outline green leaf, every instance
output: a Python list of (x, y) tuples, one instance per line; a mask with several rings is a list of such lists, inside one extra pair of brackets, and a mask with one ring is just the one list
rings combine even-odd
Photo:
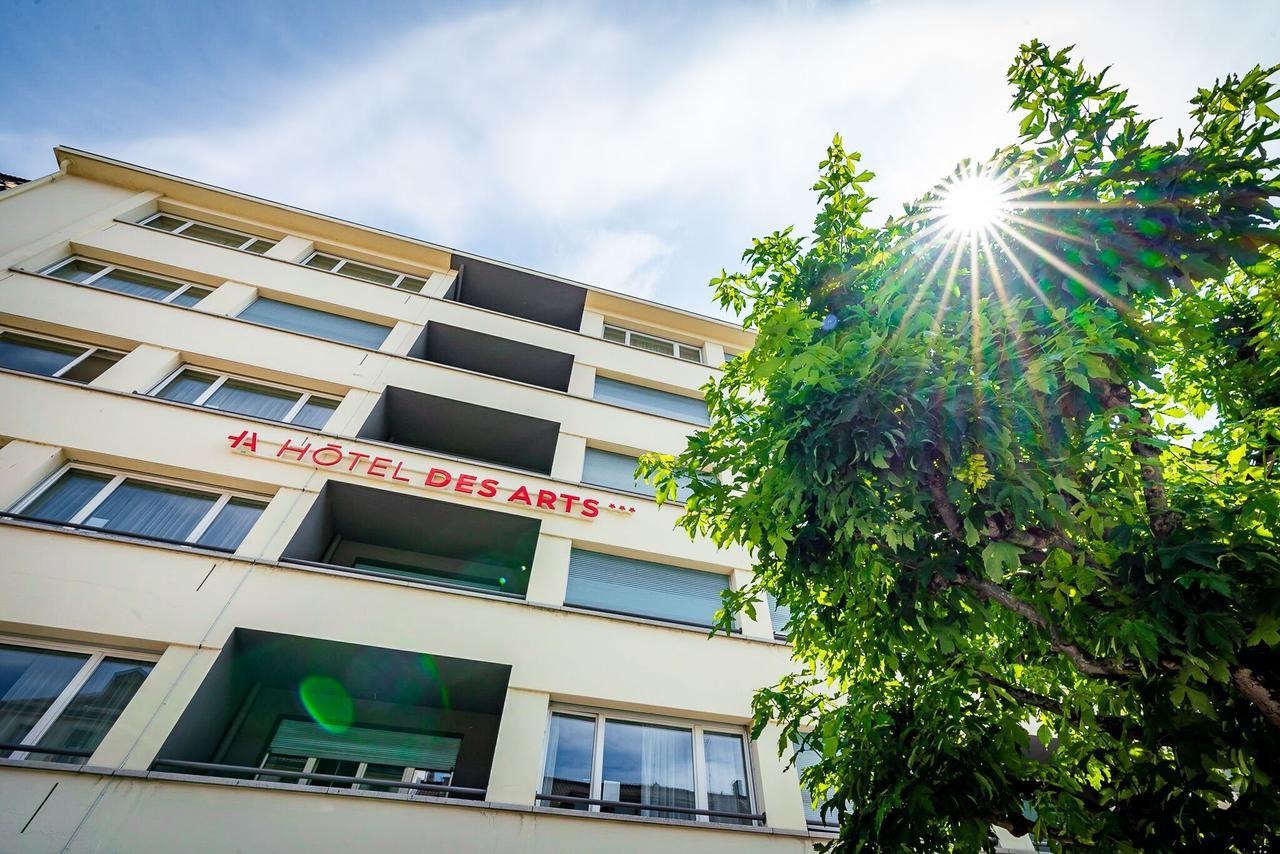
[(1022, 551), (1021, 547), (1000, 541), (994, 541), (987, 544), (982, 551), (981, 555), (983, 563), (985, 576), (990, 580), (998, 582), (1002, 580), (1006, 571), (1018, 568)]

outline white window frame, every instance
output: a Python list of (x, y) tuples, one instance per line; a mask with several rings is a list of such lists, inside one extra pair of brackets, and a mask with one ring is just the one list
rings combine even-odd
[[(96, 260), (76, 253), (41, 270), (39, 274), (52, 277), (72, 285), (92, 286), (95, 282), (116, 269), (161, 280), (178, 286), (175, 290), (161, 299), (156, 300), (149, 297), (137, 297), (148, 301), (169, 304), (192, 288), (196, 288), (210, 292), (206, 296), (211, 295), (215, 288), (210, 286), (176, 279), (142, 270)], [(76, 261), (82, 261), (104, 268), (81, 281), (62, 279), (52, 275), (55, 271)], [(99, 289), (113, 293), (119, 293), (105, 288)], [(137, 296), (126, 294), (120, 294), (126, 296)], [(184, 308), (188, 306), (177, 306)]]
[[(24, 496), (9, 512), (18, 516), (68, 471), (75, 470), (112, 475), (111, 479), (74, 515), (67, 521), (50, 523), (66, 526), (81, 526), (106, 499), (127, 479), (164, 486), (172, 486), (217, 495), (215, 502), (182, 542), (200, 548), (198, 541), (229, 501), (237, 497), (266, 505), (270, 503), (270, 497), (235, 491), (227, 491), (215, 486), (168, 478), (156, 477), (70, 461)], [(115, 532), (108, 529), (98, 529), (105, 532), (125, 536), (137, 536), (124, 532)]]
[[(604, 332), (610, 329), (624, 333), (624, 342), (611, 341), (610, 343), (620, 343), (633, 348), (653, 353), (651, 349), (639, 347), (631, 343), (631, 336), (635, 334), (673, 345), (672, 353), (659, 355), (669, 355), (682, 361), (700, 364), (704, 363), (705, 358), (703, 348), (670, 339), (638, 330), (634, 330), (609, 322), (605, 322), (601, 338), (605, 340), (610, 340), (604, 337)], [(696, 350), (698, 356), (697, 360), (684, 358), (680, 353), (680, 347)]]
[[(88, 345), (81, 342), (35, 333), (12, 327), (0, 326), (0, 338), (9, 333), (45, 341), (77, 347), (85, 348), (83, 353), (76, 357), (69, 363), (52, 374), (28, 374), (34, 376), (43, 376), (51, 378), (59, 378), (96, 353), (107, 353), (124, 358), (128, 353), (96, 345)], [(29, 373), (6, 368), (5, 370), (14, 370), (20, 373)]]
[[(545, 730), (539, 788), (546, 775), (552, 719), (556, 714), (595, 719), (589, 799), (603, 800), (603, 763), (605, 722), (611, 721), (676, 728), (691, 732), (693, 740), (693, 778), (696, 809), (708, 810), (707, 774), (703, 734), (707, 733), (731, 735), (739, 738), (742, 742), (750, 814), (759, 814), (759, 808), (749, 735), (744, 728), (655, 715), (615, 711), (557, 703), (551, 703)], [(683, 821), (724, 824), (714, 821), (712, 816), (678, 813)], [(662, 812), (664, 807), (658, 805), (647, 806), (636, 804), (635, 809)], [(588, 804), (586, 812), (601, 813), (600, 805)], [(554, 803), (553, 796), (546, 799), (543, 803)]]
[[(166, 386), (186, 370), (218, 377), (215, 381), (194, 400), (185, 405), (205, 407), (205, 402), (229, 380), (241, 381), (266, 388), (273, 388), (300, 394), (300, 398), (278, 423), (291, 423), (313, 397), (341, 404), (341, 398), (334, 398), (295, 387), (207, 369), (191, 364), (184, 364), (148, 391), (146, 395), (161, 400), (158, 395)], [(211, 411), (237, 415), (241, 415), (227, 410), (209, 407)], [(184, 403), (180, 401), (165, 401), (172, 403)]]
[[(443, 782), (433, 782), (432, 785), (451, 786), (455, 772), (446, 772), (406, 767), (399, 781), (401, 783), (412, 783), (425, 782), (429, 774), (441, 774), (448, 778)], [(333, 786), (341, 786), (350, 790), (368, 790), (363, 787), (375, 785), (395, 789), (397, 781), (389, 780), (366, 784), (336, 784), (325, 781), (319, 781), (315, 784), (310, 783), (306, 777), (301, 777), (284, 783), (304, 787)], [(268, 748), (265, 752), (258, 766), (264, 773), (257, 775), (257, 779), (264, 782), (263, 777), (279, 776), (282, 772), (278, 769), (267, 768), (266, 763), (274, 753)], [(315, 766), (319, 761), (317, 757), (307, 756), (302, 771), (296, 772), (288, 772), (302, 774), (315, 773)], [(349, 776), (364, 777), (370, 763), (359, 760), (357, 772)], [(409, 795), (428, 794), (429, 790), (406, 789)], [(279, 754), (293, 756), (297, 754)], [(449, 793), (440, 793), (442, 797)]]
[(8, 759), (15, 760), (24, 760), (32, 753), (40, 753), (38, 743), (59, 718), (105, 658), (122, 658), (133, 661), (155, 663), (161, 659), (159, 655), (120, 649), (82, 645), (0, 634), (0, 644), (26, 647), (39, 650), (63, 651), (89, 655), (87, 659), (45, 712), (24, 735), (16, 739), (14, 743), (31, 745), (34, 749), (26, 751), (12, 751)]
[[(313, 251), (300, 262), (301, 265), (317, 271), (333, 273), (352, 279), (366, 283), (403, 290), (408, 290), (401, 287), (406, 278), (423, 282), (422, 288), (417, 291), (406, 291), (412, 293), (421, 293), (425, 288), (430, 276), (411, 274), (354, 259), (347, 258), (327, 252)], [(361, 277), (341, 272), (347, 263), (351, 263), (387, 273), (396, 277), (395, 281), (390, 284), (384, 284), (373, 282)], [(332, 269), (326, 270), (322, 268), (311, 266), (309, 262), (318, 257), (327, 258), (338, 262)]]
[[(246, 239), (238, 246), (229, 246), (208, 241), (201, 238), (188, 235), (183, 235), (213, 245), (248, 251), (247, 247), (256, 241), (261, 241), (272, 244), (264, 252), (275, 246), (280, 241), (254, 235), (224, 226), (192, 219), (188, 217), (161, 210), (138, 222), (139, 225), (150, 227), (154, 230), (170, 234), (181, 234), (194, 225), (220, 230), (234, 236), (240, 236)], [(182, 225), (172, 231), (148, 225), (159, 217), (163, 217), (183, 221)], [(260, 255), (264, 253), (251, 252), (251, 254)]]

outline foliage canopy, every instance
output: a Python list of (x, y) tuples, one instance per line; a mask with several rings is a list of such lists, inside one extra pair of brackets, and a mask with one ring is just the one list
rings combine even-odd
[[(752, 242), (743, 272), (713, 279), (717, 299), (758, 331), (757, 343), (706, 388), (713, 421), (678, 458), (646, 457), (641, 466), (664, 495), (673, 496), (677, 478), (693, 483), (682, 526), (753, 551), (757, 578), (750, 589), (727, 592), (722, 627), (766, 590), (791, 611), (790, 638), (803, 671), (756, 695), (757, 732), (770, 719), (782, 725), (781, 751), (801, 742), (822, 754), (803, 779), (840, 819), (839, 849), (874, 851), (975, 851), (987, 844), (991, 824), (1050, 841), (1056, 850), (1262, 851), (1280, 834), (1280, 400), (1278, 179), (1275, 67), (1226, 77), (1191, 99), (1191, 133), (1160, 143), (1122, 90), (1038, 42), (1022, 46), (1008, 73), (1021, 119), (1019, 140), (981, 164), (966, 163), (923, 199), (880, 227), (866, 225), (871, 175), (835, 137), (814, 184), (821, 206), (810, 238), (785, 229)], [(1006, 187), (997, 221), (972, 233), (954, 232), (936, 211), (950, 184), (976, 173), (997, 177)]]

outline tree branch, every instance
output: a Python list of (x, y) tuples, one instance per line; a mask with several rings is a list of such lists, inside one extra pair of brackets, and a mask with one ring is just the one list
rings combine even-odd
[(1153, 434), (1151, 413), (1144, 407), (1134, 407), (1129, 386), (1119, 383), (1106, 383), (1099, 400), (1105, 409), (1128, 408), (1136, 411), (1141, 425), (1137, 430), (1137, 437), (1131, 443), (1130, 447), (1137, 460), (1143, 485), (1143, 496), (1153, 533), (1157, 539), (1165, 539), (1177, 528), (1181, 520), (1181, 514), (1169, 508), (1162, 467), (1158, 461), (1162, 450), (1149, 441)]
[(1097, 659), (1087, 653), (1076, 644), (1063, 639), (1057, 626), (1039, 613), (1034, 607), (993, 582), (963, 573), (958, 573), (955, 582), (974, 590), (983, 600), (994, 600), (1006, 609), (1049, 633), (1051, 648), (1067, 656), (1081, 673), (1091, 676), (1127, 678), (1137, 674), (1137, 669), (1131, 664), (1109, 662)]
[(1260, 681), (1251, 669), (1246, 667), (1239, 667), (1232, 671), (1232, 682), (1243, 695), (1254, 705), (1258, 708), (1267, 722), (1276, 727), (1280, 727), (1280, 703)]

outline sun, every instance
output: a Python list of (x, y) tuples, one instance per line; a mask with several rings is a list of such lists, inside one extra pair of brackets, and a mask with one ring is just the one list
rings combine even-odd
[(1007, 188), (998, 178), (989, 174), (974, 173), (956, 178), (944, 187), (935, 209), (947, 230), (956, 235), (968, 236), (980, 233), (1002, 220), (1008, 207)]

